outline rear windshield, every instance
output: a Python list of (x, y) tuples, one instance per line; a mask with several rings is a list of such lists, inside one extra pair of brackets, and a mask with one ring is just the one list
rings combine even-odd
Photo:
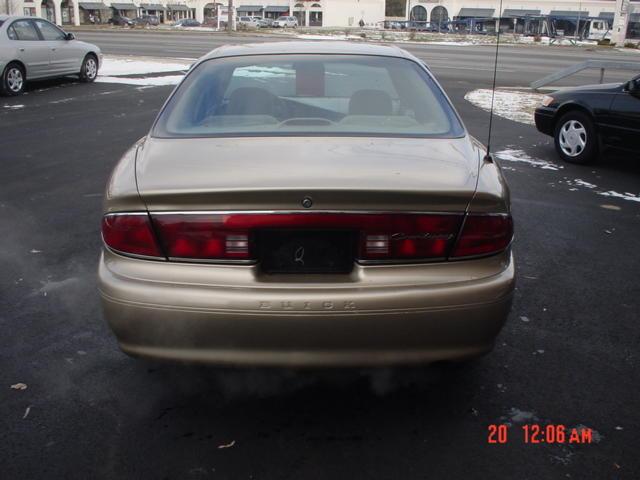
[(450, 104), (428, 73), (413, 61), (394, 57), (351, 55), (262, 55), (212, 59), (197, 66), (182, 83), (159, 116), (153, 131), (153, 136), (168, 138), (178, 137), (316, 135), (374, 136), (455, 137), (463, 135), (464, 131)]

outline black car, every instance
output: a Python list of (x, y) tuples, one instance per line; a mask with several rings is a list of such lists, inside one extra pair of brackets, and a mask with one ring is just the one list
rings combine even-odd
[(132, 20), (135, 25), (150, 26), (158, 26), (160, 23), (159, 17), (154, 15), (143, 15)]
[(174, 23), (174, 26), (181, 27), (200, 27), (201, 23), (198, 21), (194, 19), (183, 19)]
[(113, 25), (122, 26), (133, 26), (135, 22), (127, 17), (126, 17), (118, 15), (114, 15), (113, 17), (108, 20), (108, 23)]
[(602, 84), (561, 90), (544, 97), (543, 102), (535, 111), (535, 121), (537, 129), (541, 132), (554, 137), (556, 149), (561, 158), (569, 162), (583, 164), (594, 160), (603, 148), (610, 147), (631, 151), (637, 154), (640, 150), (640, 75), (623, 84)]

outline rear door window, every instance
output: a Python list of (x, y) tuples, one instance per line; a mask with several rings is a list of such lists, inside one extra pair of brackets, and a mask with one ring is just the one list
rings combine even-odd
[(18, 40), (25, 41), (39, 41), (40, 38), (33, 23), (29, 20), (17, 20), (10, 26), (13, 28)]

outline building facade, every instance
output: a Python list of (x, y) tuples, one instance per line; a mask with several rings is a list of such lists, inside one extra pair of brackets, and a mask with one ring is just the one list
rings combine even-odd
[[(298, 18), (299, 25), (314, 27), (356, 27), (362, 24), (369, 26), (379, 26), (386, 20), (409, 20), (438, 23), (454, 20), (519, 16), (529, 16), (554, 15), (568, 18), (578, 15), (585, 17), (613, 18), (616, 4), (615, 0), (503, 0), (503, 12), (498, 11), (499, 2), (495, 0), (270, 0), (265, 4), (259, 4), (252, 0), (233, 0), (238, 14), (274, 18), (283, 15), (292, 15)], [(6, 4), (10, 14), (41, 16), (61, 25), (77, 25), (91, 23), (106, 23), (115, 13), (132, 18), (141, 15), (157, 15), (163, 24), (183, 18), (194, 18), (202, 22), (208, 17), (213, 17), (219, 4), (206, 0), (156, 0), (157, 3), (141, 3), (136, 0), (121, 0), (112, 2), (108, 0), (87, 2), (76, 0), (8, 0)], [(635, 0), (631, 4), (640, 16), (640, 0)]]

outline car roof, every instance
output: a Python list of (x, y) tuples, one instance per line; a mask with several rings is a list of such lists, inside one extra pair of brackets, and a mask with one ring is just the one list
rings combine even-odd
[(404, 58), (419, 61), (408, 52), (395, 46), (337, 41), (326, 42), (310, 41), (289, 41), (287, 42), (271, 42), (236, 45), (226, 45), (213, 50), (203, 57), (201, 61), (210, 59), (237, 56), (285, 54), (333, 54), (386, 56)]
[(0, 14), (0, 21), (16, 20), (21, 19), (44, 19), (40, 17), (27, 16), (21, 15), (12, 15)]

